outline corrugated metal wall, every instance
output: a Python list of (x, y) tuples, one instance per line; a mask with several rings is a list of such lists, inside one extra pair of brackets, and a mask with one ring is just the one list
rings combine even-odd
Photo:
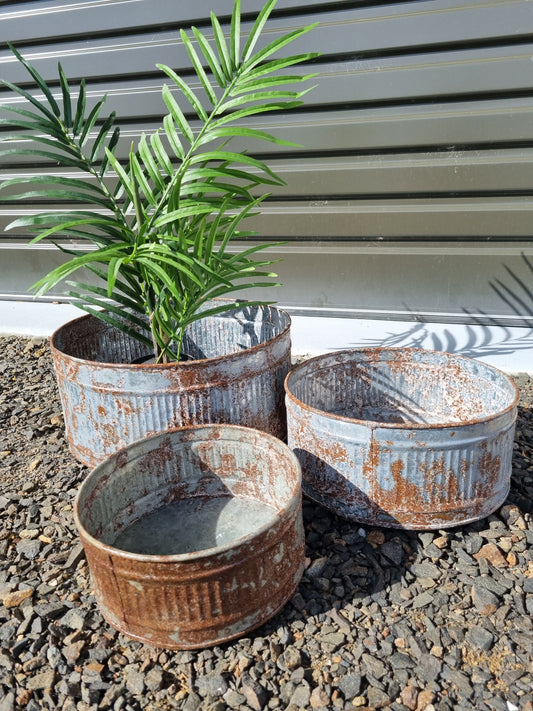
[[(272, 297), (297, 313), (468, 321), (472, 312), (488, 322), (521, 323), (531, 310), (531, 280), (533, 212), (533, 4), (527, 0), (437, 0), (333, 2), (280, 0), (269, 26), (268, 37), (317, 20), (321, 25), (290, 51), (318, 50), (324, 54), (314, 67), (321, 75), (304, 108), (286, 115), (268, 115), (255, 122), (305, 146), (289, 152), (279, 148), (269, 156), (259, 144), (256, 155), (272, 160), (288, 182), (272, 196), (256, 224), (261, 239), (287, 239), (279, 272), (284, 285)], [(71, 81), (86, 76), (91, 97), (108, 92), (108, 110), (115, 109), (123, 126), (123, 151), (142, 131), (159, 126), (165, 110), (159, 94), (162, 78), (154, 64), (163, 61), (186, 75), (189, 61), (178, 39), (177, 27), (207, 26), (210, 9), (227, 21), (233, 0), (74, 0), (66, 1), (0, 2), (0, 76), (32, 89), (31, 82), (6, 48), (5, 41), (10, 39), (47, 79), (55, 78), (58, 59)], [(24, 296), (29, 285), (60, 260), (55, 250), (46, 244), (27, 248), (27, 236), (2, 230), (18, 214), (43, 208), (42, 204), (0, 203), (0, 299)], [(1, 160), (1, 177), (54, 170), (53, 166)], [(251, 20), (262, 5), (261, 0), (242, 0), (244, 15)], [(0, 103), (9, 99), (5, 91), (0, 90)]]

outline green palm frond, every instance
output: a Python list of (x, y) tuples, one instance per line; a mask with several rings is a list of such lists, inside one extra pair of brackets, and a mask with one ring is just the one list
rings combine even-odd
[[(236, 254), (227, 249), (231, 242), (254, 234), (241, 228), (244, 221), (258, 212), (266, 195), (256, 197), (257, 190), (284, 182), (265, 162), (244, 151), (231, 150), (230, 142), (266, 142), (279, 146), (295, 145), (248, 123), (264, 113), (294, 110), (302, 104), (310, 74), (284, 72), (319, 56), (316, 52), (277, 57), (273, 56), (311, 30), (313, 25), (290, 31), (255, 50), (277, 0), (267, 0), (246, 38), (242, 36), (240, 0), (235, 0), (228, 33), (212, 12), (210, 36), (193, 26), (190, 35), (181, 29), (180, 36), (195, 71), (194, 86), (166, 64), (157, 65), (167, 81), (161, 89), (166, 112), (160, 129), (142, 136), (126, 158), (119, 156), (120, 132), (114, 111), (104, 116), (106, 95), (88, 109), (85, 80), (75, 90), (58, 64), (59, 101), (38, 71), (10, 44), (14, 56), (23, 64), (43, 97), (37, 97), (9, 82), (2, 83), (25, 100), (23, 105), (2, 106), (8, 116), (0, 124), (11, 129), (0, 155), (31, 155), (77, 172), (75, 177), (47, 176), (16, 178), (1, 183), (0, 190), (10, 188), (10, 199), (68, 200), (72, 208), (27, 215), (12, 222), (9, 229), (26, 229), (35, 236), (32, 243), (66, 237), (84, 240), (88, 247), (81, 253), (56, 242), (69, 260), (40, 279), (33, 288), (38, 296), (67, 280), (70, 296), (84, 310), (146, 343), (152, 343), (159, 360), (179, 359), (184, 331), (194, 320), (229, 309), (239, 303), (208, 306), (209, 300), (248, 288), (276, 285), (269, 258), (257, 259), (255, 255), (274, 245), (253, 245)], [(69, 280), (77, 271), (90, 273), (92, 280)]]

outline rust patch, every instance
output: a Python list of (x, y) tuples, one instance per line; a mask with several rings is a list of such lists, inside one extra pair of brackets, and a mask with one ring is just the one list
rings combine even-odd
[(401, 460), (397, 460), (391, 463), (391, 471), (394, 482), (394, 487), (389, 491), (379, 486), (377, 481), (376, 492), (376, 496), (377, 504), (390, 513), (394, 512), (395, 517), (399, 517), (398, 509), (419, 507), (420, 501), (420, 492), (418, 487), (407, 479), (403, 474), (405, 463)]
[(497, 487), (501, 480), (501, 456), (486, 451), (480, 456), (478, 465), (480, 477), (475, 486), (475, 494), (478, 502), (482, 505), (483, 500), (489, 496)]
[(427, 508), (431, 511), (439, 510), (447, 505), (457, 503), (461, 498), (461, 493), (458, 481), (458, 475), (465, 472), (465, 462), (463, 461), (461, 465), (461, 471), (457, 472), (447, 468), (445, 463), (444, 456), (432, 461), (431, 465), (421, 467), (424, 474), (424, 484), (425, 488), (430, 494)]
[(487, 478), (489, 483), (494, 483), (499, 476), (501, 465), (501, 459), (500, 455), (493, 455), (487, 452), (481, 456), (479, 462), (479, 470)]
[(176, 459), (170, 434), (161, 439), (157, 447), (153, 449), (146, 455), (138, 460), (138, 467), (141, 472), (146, 472), (159, 473), (164, 471), (165, 467), (168, 463), (174, 463)]
[(379, 448), (376, 444), (373, 436), (370, 445), (369, 452), (367, 457), (363, 463), (362, 470), (362, 474), (364, 478), (368, 480), (372, 480), (375, 474), (375, 468), (379, 460)]

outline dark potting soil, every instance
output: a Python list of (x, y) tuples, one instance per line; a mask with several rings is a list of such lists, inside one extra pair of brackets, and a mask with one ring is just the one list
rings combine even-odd
[(247, 638), (199, 652), (170, 652), (135, 643), (111, 628), (100, 615), (93, 596), (87, 565), (72, 517), (73, 499), (87, 471), (72, 458), (65, 443), (61, 412), (48, 346), (44, 340), (1, 337), (0, 383), (0, 711), (50, 709), (78, 710), (197, 709), (391, 709), (395, 711), (466, 710), (533, 711), (531, 692), (533, 688), (533, 381), (526, 375), (517, 377), (521, 397), (515, 444), (511, 492), (504, 506), (485, 520), (456, 529), (424, 533), (369, 528), (345, 521), (306, 500), (304, 504), (308, 566), (297, 592), (281, 613)]

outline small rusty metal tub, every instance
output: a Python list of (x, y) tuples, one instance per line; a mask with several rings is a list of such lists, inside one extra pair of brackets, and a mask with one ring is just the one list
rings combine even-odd
[(398, 528), (431, 529), (460, 525), (485, 517), (504, 503), (509, 489), (518, 394), (513, 382), (501, 372), (481, 362), (456, 355), (413, 348), (384, 349), (372, 348), (361, 350), (346, 350), (308, 360), (294, 369), (285, 380), (289, 445), (299, 459), (302, 469), (304, 493), (341, 516), (367, 524)]
[(242, 635), (264, 623), (288, 601), (299, 582), (304, 568), (304, 538), (301, 507), (301, 474), (299, 464), (290, 449), (277, 438), (256, 430), (230, 425), (206, 425), (172, 430), (135, 442), (94, 469), (82, 484), (75, 502), (74, 516), (89, 564), (97, 602), (106, 620), (126, 635), (161, 648), (190, 649), (217, 644)]
[(71, 452), (80, 462), (92, 468), (123, 447), (136, 440), (167, 429), (198, 424), (227, 423), (257, 428), (281, 438), (286, 436), (283, 382), (291, 364), (290, 318), (287, 313), (272, 306), (244, 305), (240, 308), (203, 318), (193, 323), (186, 331), (184, 346), (190, 360), (167, 364), (137, 363), (141, 359), (150, 355), (149, 349), (134, 339), (92, 316), (81, 317), (64, 325), (53, 334), (51, 342), (54, 365), (64, 412), (66, 432)]

